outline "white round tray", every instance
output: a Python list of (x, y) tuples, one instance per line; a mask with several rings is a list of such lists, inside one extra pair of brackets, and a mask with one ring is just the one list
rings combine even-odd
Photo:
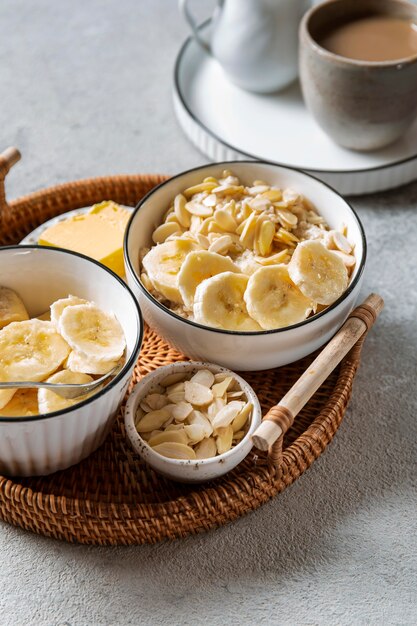
[[(417, 120), (406, 136), (387, 148), (369, 153), (354, 152), (343, 148), (332, 142), (311, 117), (304, 106), (299, 85), (295, 84), (283, 92), (271, 95), (259, 95), (246, 92), (230, 83), (219, 64), (190, 37), (183, 45), (176, 60), (174, 80), (174, 106), (179, 121), (187, 136), (204, 154), (214, 161), (245, 159), (263, 160), (304, 170), (332, 186), (342, 193), (354, 195), (390, 189), (417, 179)], [(203, 28), (209, 28), (207, 22)]]

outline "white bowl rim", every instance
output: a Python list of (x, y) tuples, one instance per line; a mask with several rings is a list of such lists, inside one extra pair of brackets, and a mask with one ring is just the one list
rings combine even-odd
[[(294, 329), (316, 321), (333, 310), (349, 296), (359, 282), (364, 272), (367, 256), (367, 244), (365, 232), (359, 216), (348, 201), (339, 192), (329, 185), (311, 174), (296, 168), (277, 164), (268, 161), (240, 160), (213, 162), (183, 171), (173, 176), (154, 187), (138, 202), (127, 224), (124, 237), (124, 260), (136, 284), (146, 297), (155, 305), (170, 316), (186, 324), (211, 332), (241, 336), (260, 336), (274, 334)], [(131, 227), (135, 218), (143, 204), (155, 193), (170, 182), (190, 173), (210, 167), (235, 165), (250, 164), (271, 166), (277, 169), (283, 169), (295, 172), (313, 180), (338, 196), (345, 203), (352, 213), (356, 221), (361, 237), (363, 248), (363, 253), (356, 276), (342, 295), (332, 304), (322, 311), (296, 324), (275, 329), (256, 331), (237, 331), (207, 326), (185, 318), (177, 314), (157, 300), (144, 286), (133, 267), (128, 250), (128, 244)]]
[(121, 380), (137, 359), (142, 345), (144, 330), (144, 323), (140, 307), (133, 293), (127, 284), (116, 274), (111, 270), (99, 262), (83, 254), (58, 247), (34, 245), (19, 245), (0, 246), (0, 255), (7, 250), (14, 250), (18, 251), (28, 249), (51, 251), (79, 257), (98, 266), (115, 278), (129, 294), (134, 304), (137, 315), (136, 320), (139, 331), (131, 356), (111, 382), (98, 392), (85, 400), (79, 403), (66, 408), (59, 411), (55, 411), (50, 413), (24, 417), (6, 417), (0, 416), (0, 422), (14, 423), (31, 422), (44, 420), (59, 416), (81, 409), (88, 404), (103, 396), (109, 391)]
[[(253, 407), (252, 419), (256, 410), (259, 406), (259, 415), (262, 419), (262, 410), (256, 393), (250, 384), (232, 370), (226, 367), (213, 363), (201, 361), (178, 361), (173, 363), (158, 367), (140, 380), (134, 387), (128, 398), (125, 407), (125, 422), (126, 426), (129, 417), (129, 426), (132, 426), (131, 420), (133, 423), (133, 428), (141, 442), (145, 445), (148, 452), (153, 457), (178, 467), (191, 467), (221, 463), (223, 460), (228, 459), (239, 450), (252, 434), (255, 428), (255, 424), (253, 418), (251, 424), (247, 432), (240, 442), (225, 453), (204, 459), (175, 459), (164, 456), (154, 451), (140, 435), (135, 426), (133, 413), (131, 406), (139, 393), (141, 385), (149, 375), (152, 377), (158, 375), (164, 369), (186, 368), (188, 366), (192, 369), (197, 366), (199, 369), (214, 367), (222, 372), (229, 373), (238, 381), (243, 390), (248, 387), (257, 401), (258, 407)], [(130, 442), (130, 429), (126, 428)]]

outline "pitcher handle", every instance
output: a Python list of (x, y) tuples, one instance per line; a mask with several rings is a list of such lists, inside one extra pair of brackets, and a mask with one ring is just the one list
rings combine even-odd
[[(200, 32), (200, 25), (198, 25), (191, 12), (188, 5), (189, 0), (179, 0), (179, 8), (185, 20), (190, 27), (194, 38), (201, 47), (207, 52), (211, 54), (211, 49), (209, 43), (202, 38)], [(224, 2), (224, 0), (218, 0), (217, 5), (216, 11), (220, 9)]]

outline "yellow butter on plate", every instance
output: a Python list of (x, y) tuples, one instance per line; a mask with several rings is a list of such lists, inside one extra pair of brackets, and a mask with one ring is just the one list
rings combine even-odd
[(39, 238), (39, 244), (63, 248), (84, 254), (104, 264), (120, 276), (124, 277), (125, 273), (123, 257), (123, 239), (125, 230), (130, 214), (128, 210), (111, 201), (106, 201), (99, 204), (94, 205), (88, 213), (66, 219), (46, 229)]

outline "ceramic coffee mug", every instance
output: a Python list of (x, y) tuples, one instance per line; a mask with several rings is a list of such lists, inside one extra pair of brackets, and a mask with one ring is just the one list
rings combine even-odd
[(300, 78), (306, 105), (320, 126), (334, 141), (347, 148), (359, 150), (373, 150), (388, 145), (400, 137), (415, 120), (417, 113), (417, 55), (394, 61), (373, 62), (356, 60), (340, 56), (328, 51), (318, 43), (322, 37), (330, 32), (333, 27), (350, 20), (372, 15), (382, 15), (417, 21), (417, 6), (400, 0), (329, 0), (323, 4), (313, 7), (304, 17), (300, 26)]

